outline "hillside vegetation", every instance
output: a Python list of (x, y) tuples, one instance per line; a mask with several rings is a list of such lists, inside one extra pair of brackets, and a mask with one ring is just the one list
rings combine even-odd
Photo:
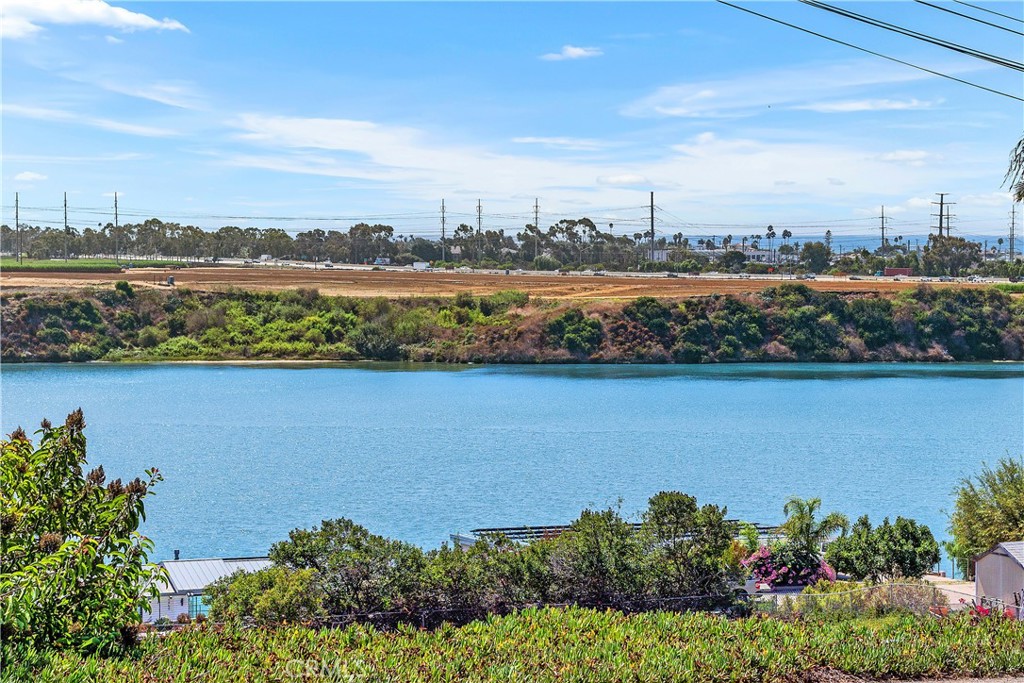
[(526, 293), (510, 291), (479, 297), (461, 293), (455, 297), (396, 300), (321, 296), (316, 290), (195, 292), (184, 289), (137, 289), (122, 281), (112, 288), (46, 293), (5, 292), (0, 299), (3, 362), (118, 360), (232, 359), (406, 360), (448, 362), (523, 363), (580, 362), (609, 363), (688, 363), (798, 361), (845, 362), (870, 361), (960, 361), (1021, 360), (1024, 355), (1024, 302), (996, 289), (933, 289), (925, 286), (893, 296), (819, 292), (798, 284), (786, 284), (749, 295), (702, 297), (671, 301), (648, 298), (575, 304), (530, 299)]

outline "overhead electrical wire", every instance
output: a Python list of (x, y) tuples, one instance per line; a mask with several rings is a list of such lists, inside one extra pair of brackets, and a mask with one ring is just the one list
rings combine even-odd
[(819, 9), (872, 26), (900, 34), (968, 56), (972, 57), (1014, 70), (1024, 72), (1024, 63), (1018, 62), (935, 37), (910, 29), (902, 27), (817, 0), (800, 0), (801, 3)]
[(959, 0), (951, 0), (955, 3), (998, 16), (1024, 24), (1024, 19), (1005, 14), (983, 7)]
[(1009, 32), (1020, 36), (1024, 36), (1024, 32), (1019, 31), (966, 14), (928, 2), (924, 0), (915, 0), (917, 3), (945, 12), (958, 16), (989, 26)]
[(799, 26), (723, 0), (716, 0), (721, 4), (806, 33), (875, 56), (966, 85), (1018, 101), (1024, 102), (1024, 98), (947, 74), (899, 59)]

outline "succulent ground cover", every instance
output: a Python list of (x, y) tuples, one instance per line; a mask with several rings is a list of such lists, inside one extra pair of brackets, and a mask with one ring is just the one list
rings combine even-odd
[(911, 678), (1024, 673), (1024, 622), (966, 614), (939, 619), (907, 616), (829, 621), (765, 618), (729, 619), (711, 614), (654, 612), (627, 616), (619, 612), (570, 608), (531, 610), (456, 627), (421, 630), (409, 626), (386, 632), (363, 626), (318, 630), (298, 626), (241, 630), (195, 627), (161, 638), (149, 637), (127, 658), (84, 657), (70, 652), (39, 654), (5, 651), (5, 677), (9, 680), (121, 682), (125, 681), (451, 681), (744, 681), (814, 680), (826, 672), (839, 672), (865, 678)]

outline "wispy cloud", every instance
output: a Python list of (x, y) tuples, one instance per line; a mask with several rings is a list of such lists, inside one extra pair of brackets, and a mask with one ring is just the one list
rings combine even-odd
[[(795, 68), (786, 68), (757, 72), (747, 72), (734, 78), (681, 83), (662, 87), (622, 108), (621, 113), (634, 117), (718, 117), (743, 116), (773, 106), (812, 109), (833, 105), (831, 111), (864, 111), (866, 106), (897, 108), (896, 100), (859, 100), (830, 103), (821, 99), (844, 95), (856, 89), (921, 80), (929, 76), (907, 69), (899, 69), (856, 61), (829, 65), (811, 64)], [(919, 109), (928, 103), (911, 100)]]
[(168, 18), (156, 19), (145, 14), (110, 5), (102, 0), (5, 0), (2, 37), (12, 39), (24, 39), (35, 35), (43, 30), (44, 25), (51, 24), (76, 25), (96, 25), (128, 32), (140, 30), (173, 30), (189, 32), (181, 22)]
[(943, 157), (923, 150), (897, 150), (878, 155), (877, 159), (883, 162), (901, 164), (918, 167), (934, 161), (940, 161)]
[(846, 113), (876, 111), (889, 111), (930, 109), (942, 104), (945, 100), (925, 101), (916, 99), (904, 100), (880, 99), (862, 99), (858, 100), (834, 101), (811, 103), (795, 106), (791, 109), (813, 111), (821, 113)]
[(14, 181), (25, 182), (29, 182), (42, 181), (47, 179), (47, 176), (33, 171), (18, 172), (14, 177)]
[(42, 121), (59, 122), (82, 125), (110, 131), (145, 137), (169, 137), (177, 135), (176, 131), (102, 118), (84, 116), (61, 110), (27, 106), (16, 104), (4, 103), (0, 109), (4, 114)]
[(548, 61), (557, 61), (581, 59), (602, 56), (603, 52), (600, 48), (592, 47), (581, 47), (570, 45), (566, 45), (558, 52), (541, 55), (540, 59)]
[(595, 139), (564, 137), (518, 137), (511, 140), (515, 143), (522, 144), (535, 144), (550, 148), (578, 151), (596, 151), (604, 149), (608, 147), (608, 143)]
[(124, 40), (115, 36), (111, 35), (105, 35), (105, 41), (110, 44), (120, 44), (124, 43)]
[(627, 173), (618, 175), (602, 176), (597, 178), (598, 184), (616, 186), (627, 186), (650, 185), (649, 179), (643, 175), (632, 173)]
[(107, 91), (147, 100), (182, 109), (196, 110), (203, 108), (202, 98), (189, 83), (179, 81), (173, 82), (162, 82), (135, 84), (125, 81), (118, 81), (108, 78), (104, 78), (94, 81), (64, 74), (71, 80), (82, 82), (91, 82), (95, 85)]

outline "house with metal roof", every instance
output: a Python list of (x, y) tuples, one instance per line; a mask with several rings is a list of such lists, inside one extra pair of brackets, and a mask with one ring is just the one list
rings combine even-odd
[(229, 576), (239, 571), (254, 572), (271, 566), (270, 560), (264, 557), (248, 558), (177, 559), (157, 563), (167, 570), (167, 581), (159, 584), (160, 593), (159, 597), (151, 599), (149, 611), (142, 614), (143, 622), (154, 622), (165, 617), (174, 623), (183, 613), (194, 619), (201, 614), (205, 616), (209, 608), (202, 600), (206, 587), (221, 578)]
[(1008, 609), (1018, 617), (1024, 619), (1024, 540), (1000, 543), (974, 558), (976, 601), (980, 604), (1001, 609)]

